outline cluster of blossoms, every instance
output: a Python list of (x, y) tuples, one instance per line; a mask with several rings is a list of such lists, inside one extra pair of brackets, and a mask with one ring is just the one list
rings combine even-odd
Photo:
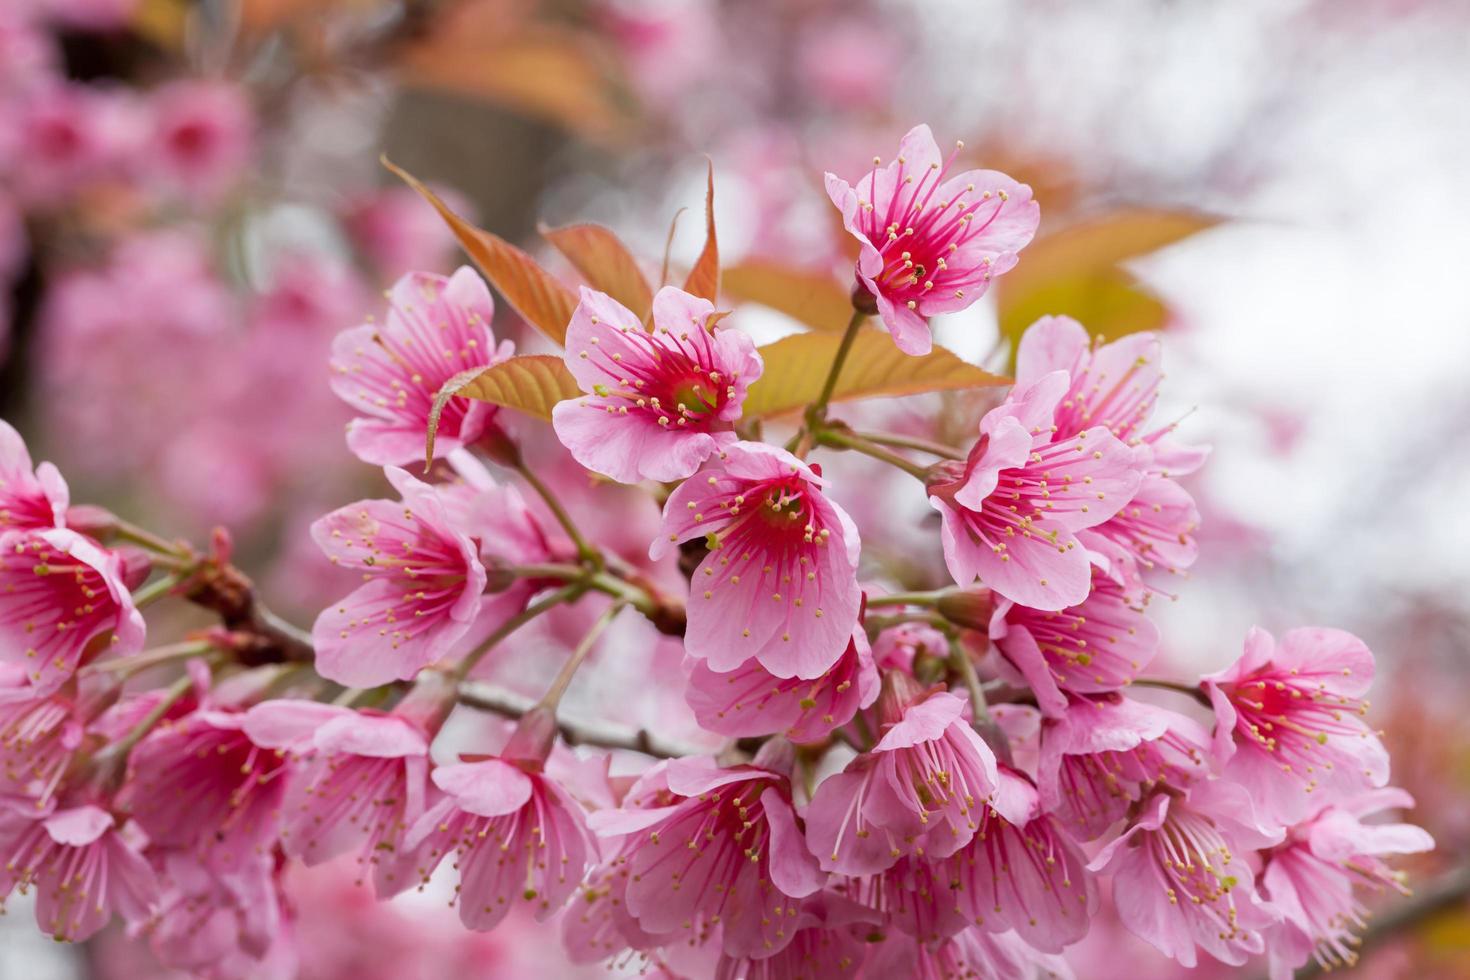
[[(828, 175), (829, 193), (859, 245), (853, 323), (833, 362), (802, 366), (828, 380), (786, 447), (764, 441), (743, 408), (773, 363), (706, 295), (666, 285), (639, 311), (587, 287), (565, 327), (564, 372), (581, 392), (550, 410), (550, 430), (588, 474), (648, 490), (663, 512), (645, 558), (623, 558), (587, 539), (516, 445), (502, 406), (445, 394), (466, 377), (519, 363), (513, 346), (496, 340), (492, 295), (475, 272), (406, 274), (389, 293), (387, 317), (341, 333), (331, 356), (331, 389), (359, 413), (346, 432), (351, 451), (383, 472), (396, 498), (361, 500), (318, 519), (310, 534), (331, 562), (360, 576), (357, 588), (320, 612), (307, 641), (242, 608), (223, 539), (204, 556), (70, 501), (55, 469), (33, 465), (14, 431), (0, 428), (0, 753), (0, 892), (35, 890), (40, 927), (61, 939), (84, 940), (118, 913), (164, 962), (205, 975), (248, 975), (279, 953), (283, 869), (352, 853), (379, 899), (453, 875), (453, 904), (469, 930), (492, 930), (517, 908), (559, 923), (572, 961), (640, 962), (674, 977), (1069, 976), (1067, 948), (1085, 938), (1109, 893), (1123, 926), (1188, 968), (1204, 953), (1230, 965), (1264, 954), (1281, 976), (1304, 962), (1351, 963), (1364, 888), (1403, 887), (1387, 858), (1433, 846), (1421, 829), (1368, 818), (1412, 803), (1389, 783), (1388, 756), (1364, 717), (1374, 658), (1356, 637), (1326, 628), (1250, 634), (1237, 661), (1193, 685), (1161, 684), (1145, 675), (1161, 643), (1148, 605), (1195, 561), (1196, 507), (1179, 481), (1205, 459), (1153, 418), (1161, 376), (1159, 339), (1146, 333), (1099, 345), (1073, 320), (1043, 318), (1020, 341), (1014, 387), (975, 423), (972, 446), (909, 445), (939, 458), (926, 466), (827, 416), (846, 350), (876, 311), (904, 359), (931, 351), (928, 316), (968, 306), (1015, 263), (1039, 222), (1029, 189), (995, 172), (955, 170), (920, 126), (891, 161), (850, 184)], [(683, 645), (682, 687), (697, 724), (726, 743), (711, 753), (663, 751), (645, 736), (630, 773), (570, 751), (561, 737), (586, 735), (559, 714), (563, 694), (609, 624), (630, 607)], [(934, 544), (954, 582), (918, 593), (865, 577), (860, 530), (812, 452), (820, 446), (865, 453), (917, 475), (941, 525)], [(538, 702), (513, 708), (515, 730), (446, 761), (433, 752), (473, 672), (515, 629), (600, 594), (611, 600)], [(226, 628), (147, 652), (140, 609), (173, 593), (222, 612)], [(129, 684), (129, 676), (185, 661), (171, 687)], [(1175, 710), (1134, 695), (1149, 684), (1188, 696)], [(434, 458), (422, 480), (408, 471), (434, 427)]]

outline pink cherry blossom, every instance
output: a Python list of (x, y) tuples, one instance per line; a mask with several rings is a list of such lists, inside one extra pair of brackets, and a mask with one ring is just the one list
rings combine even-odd
[[(393, 186), (372, 189), (353, 195), (344, 202), (338, 212), (343, 227), (355, 247), (381, 276), (390, 277), (405, 269), (439, 268), (455, 246), (453, 234), (434, 210), (411, 187)], [(451, 188), (435, 188), (437, 194), (458, 214), (469, 216), (472, 210), (470, 202), (462, 200)]]
[(878, 696), (879, 680), (864, 629), (857, 627), (843, 656), (825, 673), (809, 680), (774, 677), (753, 658), (728, 673), (715, 673), (705, 661), (691, 660), (688, 666), (690, 676), (687, 699), (701, 727), (734, 738), (778, 733), (796, 743), (816, 742), (851, 720), (859, 710), (869, 707)]
[(1355, 896), (1355, 884), (1378, 890), (1387, 887), (1408, 895), (1401, 874), (1390, 869), (1383, 856), (1424, 852), (1435, 847), (1432, 837), (1417, 826), (1401, 823), (1363, 823), (1363, 818), (1390, 808), (1401, 809), (1413, 806), (1413, 799), (1399, 789), (1371, 790), (1340, 805), (1328, 806), (1308, 820), (1291, 828), (1283, 844), (1268, 852), (1261, 882), (1264, 892), (1281, 917), (1269, 944), (1274, 976), (1287, 977), (1313, 957), (1325, 969), (1355, 965), (1358, 959), (1354, 930), (1364, 927), (1367, 910)]
[(118, 831), (113, 815), (98, 806), (87, 804), (47, 813), (21, 816), (11, 813), (0, 814), (0, 910), (6, 897), (18, 889), (23, 894), (34, 888), (36, 895), (36, 920), (39, 927), (59, 941), (84, 941), (109, 923), (115, 911), (131, 921), (146, 919), (157, 899), (157, 880), (151, 868)]
[(884, 629), (873, 641), (873, 657), (878, 667), (885, 670), (896, 670), (912, 674), (915, 657), (922, 653), (935, 658), (946, 658), (949, 653), (949, 640), (936, 627), (920, 622), (906, 622)]
[(241, 178), (252, 157), (254, 119), (244, 91), (238, 86), (222, 82), (184, 79), (167, 85), (153, 93), (150, 104), (154, 125), (148, 153), (161, 181), (168, 190), (180, 189), (190, 196), (207, 198), (216, 195)]
[(905, 704), (914, 694), (894, 684), (895, 674), (889, 674), (879, 708), (886, 730), (871, 752), (858, 757), (842, 772), (822, 782), (806, 812), (807, 841), (824, 869), (848, 875), (870, 874), (891, 867), (903, 854), (918, 852), (943, 858), (969, 842), (979, 827), (983, 810), (998, 785), (994, 754), (964, 718), (967, 702), (953, 694), (941, 691)]
[(929, 482), (930, 502), (941, 514), (945, 561), (957, 584), (968, 586), (977, 576), (998, 595), (1036, 610), (1058, 610), (1081, 603), (1090, 592), (1090, 560), (1076, 533), (1110, 519), (1134, 497), (1143, 475), (1140, 456), (1099, 425), (1062, 440), (1056, 437), (1053, 419), (1070, 382), (1067, 373), (1057, 370), (1028, 385), (1017, 385), (1005, 403), (985, 415), (980, 424), (981, 437), (964, 463), (942, 464)]
[(32, 697), (43, 697), (58, 690), (80, 666), (105, 654), (125, 656), (142, 649), (146, 627), (127, 590), (121, 558), (69, 529), (0, 532), (0, 592), (7, 597), (0, 605), (0, 661), (24, 666)]
[[(378, 465), (405, 465), (423, 459), (429, 415), (435, 396), (447, 380), (464, 371), (498, 364), (515, 353), (512, 341), (497, 344), (491, 329), (495, 305), (483, 280), (471, 268), (461, 267), (449, 278), (419, 271), (404, 275), (388, 292), (389, 310), (382, 326), (369, 323), (341, 332), (332, 345), (331, 388), (338, 396), (362, 414), (348, 425), (348, 446), (360, 459)], [(497, 410), (491, 405), (466, 398), (453, 398), (442, 409), (436, 439), (436, 455), (443, 456), (478, 439), (486, 432)]]
[(900, 934), (889, 936), (872, 951), (864, 975), (875, 977), (902, 977), (911, 980), (968, 980), (982, 978), (993, 980), (1071, 980), (1073, 973), (1061, 955), (1041, 953), (1013, 932), (990, 932), (978, 929), (966, 929), (935, 945), (930, 945)]
[(372, 871), (381, 894), (399, 890), (391, 879), (404, 833), (424, 814), (429, 770), (427, 734), (409, 718), (350, 709), (303, 700), (271, 700), (252, 707), (245, 716), (244, 729), (253, 742), (265, 748), (291, 752), (293, 763), (283, 806), (281, 840), (286, 853), (313, 866), (355, 850), (363, 874)]
[(989, 632), (1000, 652), (1036, 695), (1038, 704), (1047, 714), (1065, 712), (1068, 703), (1063, 691), (1090, 694), (1103, 693), (1124, 688), (1155, 658), (1160, 640), (1157, 627), (1129, 602), (1121, 586), (1094, 570), (1092, 590), (1082, 603), (1059, 611), (1036, 610), (1004, 599), (997, 604)]
[(542, 774), (539, 767), (514, 758), (494, 758), (438, 768), (432, 774), (433, 783), (445, 794), (410, 829), (403, 842), (407, 852), (404, 863), (426, 884), (433, 869), (450, 854), (460, 875), (456, 898), (460, 919), (468, 929), (487, 931), (499, 924), (516, 904), (523, 903), (542, 920), (557, 912), (576, 889), (597, 850), (587, 831), (582, 809), (558, 783)]
[(32, 697), (22, 666), (0, 664), (0, 799), (11, 797), (33, 800), (38, 811), (47, 809), (83, 740), (83, 720), (72, 699), (54, 693), (43, 697)]
[(569, 325), (565, 342), (567, 366), (586, 396), (561, 402), (554, 408), (553, 423), (558, 439), (582, 465), (621, 483), (685, 479), (722, 447), (736, 441), (730, 425), (739, 418), (748, 386), (760, 376), (763, 364), (752, 340), (740, 331), (713, 325), (714, 307), (706, 300), (667, 286), (654, 296), (651, 331), (631, 312), (609, 296), (583, 287), (580, 301)]
[(242, 712), (206, 706), (158, 727), (135, 747), (129, 757), (129, 776), (118, 799), (126, 804), (154, 846), (187, 851), (220, 872), (242, 869), (273, 845), (278, 833), (287, 772), (285, 755), (251, 740), (245, 728), (245, 716)]
[(1161, 791), (1146, 800), (1138, 816), (1126, 832), (1100, 851), (1089, 867), (1112, 874), (1114, 902), (1124, 927), (1190, 969), (1197, 965), (1197, 946), (1225, 964), (1239, 965), (1265, 948), (1261, 933), (1274, 919), (1257, 895), (1248, 851), (1278, 842), (1281, 835), (1265, 836), (1254, 825), (1252, 800), (1248, 791), (1236, 783), (1205, 783), (1211, 794), (1193, 793), (1186, 799)]
[(1052, 816), (1041, 809), (1038, 792), (1028, 778), (1003, 765), (998, 770), (997, 789), (989, 806), (983, 808), (978, 828), (967, 845), (948, 858), (945, 864), (958, 909), (974, 924), (991, 932), (1013, 931), (1034, 948), (1055, 954), (1084, 936), (1097, 905), (1097, 889), (1081, 851)]
[(336, 564), (363, 571), (364, 585), (319, 615), (312, 631), (320, 674), (345, 685), (368, 687), (410, 677), (447, 654), (469, 629), (478, 610), (487, 578), (474, 541), (451, 524), (447, 509), (435, 489), (393, 466), (384, 471), (403, 502), (364, 500), (327, 515), (312, 525), (312, 537)]
[(772, 956), (760, 955), (740, 957), (723, 954), (713, 972), (714, 980), (800, 980), (804, 978), (821, 978), (825, 980), (841, 980), (858, 976), (868, 953), (864, 935), (872, 929), (876, 918), (865, 910), (830, 893), (819, 893), (804, 902), (790, 927), (794, 932), (790, 942)]
[(1209, 735), (1192, 719), (1152, 705), (1117, 696), (1100, 698), (1070, 698), (1065, 711), (1044, 723), (1038, 768), (1040, 796), (1043, 806), (1081, 840), (1097, 839), (1126, 815), (1131, 805), (1162, 784), (1183, 789), (1204, 774)]
[(49, 461), (33, 466), (25, 444), (18, 431), (0, 419), (0, 531), (64, 526), (69, 499), (69, 490), (59, 471)]
[(842, 215), (845, 228), (861, 243), (856, 278), (875, 299), (879, 313), (901, 351), (915, 355), (927, 354), (933, 345), (927, 318), (967, 308), (984, 294), (993, 278), (1010, 270), (1017, 263), (1017, 253), (1031, 241), (1039, 222), (1039, 209), (1029, 187), (995, 171), (973, 170), (948, 176), (959, 149), (944, 160), (928, 126), (922, 124), (909, 131), (902, 140), (897, 158), (885, 168), (875, 158), (873, 171), (854, 186), (830, 173), (826, 175), (827, 193)]
[(845, 512), (822, 493), (824, 482), (815, 470), (785, 451), (765, 444), (740, 442), (727, 447), (717, 463), (679, 486), (666, 502), (660, 535), (650, 548), (650, 557), (658, 561), (681, 542), (706, 539), (711, 549), (692, 577), (686, 641), (688, 655), (707, 660), (710, 670), (727, 673), (751, 658), (777, 677), (816, 678), (831, 668), (847, 648), (859, 611), (862, 596), (855, 576), (860, 546), (857, 529)]
[(1278, 644), (1267, 631), (1256, 628), (1248, 634), (1243, 655), (1230, 667), (1202, 679), (1217, 714), (1213, 754), (1227, 775), (1249, 786), (1266, 814), (1285, 824), (1293, 823), (1342, 794), (1385, 786), (1389, 772), (1389, 755), (1373, 730), (1362, 720), (1368, 706), (1364, 697), (1374, 678), (1374, 657), (1361, 640), (1343, 631), (1324, 628), (1301, 628), (1285, 633)]
[(830, 889), (842, 897), (876, 911), (891, 928), (924, 944), (937, 944), (950, 937), (965, 932), (973, 924), (960, 909), (955, 899), (954, 884), (947, 875), (949, 870), (944, 864), (913, 855), (905, 855), (885, 870), (875, 874), (836, 878)]
[(704, 942), (718, 923), (723, 951), (731, 957), (769, 957), (787, 946), (795, 936), (787, 922), (798, 914), (801, 899), (818, 892), (825, 881), (798, 830), (787, 777), (763, 767), (759, 756), (755, 765), (721, 769), (708, 759), (689, 758), (672, 761), (664, 772), (673, 801), (665, 806), (594, 813), (592, 825), (604, 837), (625, 838), (623, 854), (627, 874), (625, 905), (641, 929), (671, 943)]
[(185, 852), (167, 851), (160, 860), (161, 896), (156, 916), (141, 931), (147, 934), (152, 951), (164, 965), (205, 977), (249, 977), (266, 968), (263, 963), (281, 943), (283, 925), (275, 856), (268, 854), (257, 855), (238, 868), (223, 872), (198, 862)]

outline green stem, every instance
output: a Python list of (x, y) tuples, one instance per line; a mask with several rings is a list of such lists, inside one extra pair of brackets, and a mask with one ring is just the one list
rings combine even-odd
[(972, 726), (991, 747), (1003, 763), (1011, 764), (1011, 753), (1008, 738), (990, 714), (984, 691), (969, 655), (961, 643), (951, 643), (949, 662), (951, 669), (959, 673), (970, 698), (972, 709)]
[(541, 700), (540, 705), (555, 714), (560, 701), (571, 681), (597, 640), (625, 606), (625, 602), (619, 600), (613, 602), (596, 621), (581, 641)]
[(171, 573), (144, 585), (134, 592), (132, 597), (135, 608), (141, 609), (166, 596), (179, 585), (183, 578), (180, 574)]
[(523, 460), (518, 459), (514, 467), (543, 500), (571, 539), (577, 549), (580, 559), (599, 569), (603, 566), (603, 560), (599, 551), (586, 541), (568, 513), (552, 491)]
[(155, 666), (206, 654), (216, 649), (216, 645), (208, 641), (190, 641), (160, 647), (140, 653), (134, 656), (96, 662), (82, 667), (78, 673), (82, 676), (104, 673), (119, 673), (126, 677)]
[(939, 590), (891, 593), (887, 595), (870, 596), (867, 602), (868, 608), (879, 608), (888, 606), (915, 605), (932, 607), (936, 605), (942, 596), (949, 592), (949, 588)]
[(189, 690), (193, 684), (192, 678), (186, 674), (176, 680), (165, 692), (160, 700), (119, 742), (115, 743), (106, 750), (109, 757), (121, 760), (126, 758), (130, 752)]
[(188, 553), (187, 549), (167, 541), (152, 532), (116, 517), (113, 529), (116, 537), (157, 553), (177, 557), (185, 557)]
[(966, 458), (965, 454), (957, 448), (920, 438), (882, 432), (861, 432), (860, 437), (871, 443), (899, 448), (907, 448), (952, 460), (962, 460)]
[(889, 615), (878, 615), (868, 616), (865, 621), (866, 628), (873, 633), (895, 626), (907, 623), (925, 623), (946, 632), (952, 631), (954, 625), (938, 614), (930, 612), (908, 612)]
[(822, 445), (853, 450), (894, 466), (922, 481), (926, 479), (926, 469), (903, 457), (866, 440), (854, 434), (839, 430), (823, 428), (816, 435), (816, 441)]
[(854, 343), (859, 330), (867, 315), (859, 310), (854, 310), (829, 370), (819, 397), (810, 407), (807, 412), (807, 420), (808, 428), (815, 429), (825, 420), (827, 407), (836, 387), (842, 369)]
[(564, 602), (573, 601), (587, 591), (589, 587), (585, 581), (579, 580), (571, 583), (533, 603), (519, 614), (509, 620), (496, 630), (478, 647), (465, 656), (454, 671), (455, 682), (463, 680), (478, 662), (496, 645), (524, 625), (550, 609)]

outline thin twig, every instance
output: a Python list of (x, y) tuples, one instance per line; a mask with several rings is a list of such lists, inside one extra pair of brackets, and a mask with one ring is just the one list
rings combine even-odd
[(578, 552), (580, 558), (598, 568), (604, 566), (600, 552), (585, 539), (569, 514), (551, 489), (523, 460), (517, 459), (515, 469), (543, 500), (571, 539)]
[(823, 428), (815, 433), (816, 442), (821, 445), (852, 450), (890, 464), (906, 472), (922, 481), (926, 479), (926, 469), (906, 458), (868, 441), (853, 433), (839, 429)]
[[(709, 749), (668, 739), (652, 734), (644, 729), (634, 729), (592, 722), (585, 722), (558, 717), (557, 724), (559, 732), (568, 744), (580, 744), (635, 751), (656, 757), (671, 758), (709, 753)], [(473, 709), (489, 712), (516, 720), (537, 705), (536, 700), (484, 683), (465, 680), (458, 685), (459, 702)]]
[(1212, 707), (1212, 703), (1208, 695), (1200, 688), (1166, 680), (1146, 678), (1137, 678), (1132, 681), (1132, 685), (1152, 688), (1169, 691), (1190, 697), (1206, 708)]
[(894, 433), (863, 431), (860, 436), (870, 442), (880, 445), (911, 449), (952, 460), (962, 460), (967, 457), (961, 449), (916, 437), (907, 436)]

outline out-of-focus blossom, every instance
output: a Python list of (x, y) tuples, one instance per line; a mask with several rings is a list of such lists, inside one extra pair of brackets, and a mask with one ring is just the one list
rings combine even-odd
[(913, 128), (901, 141), (897, 158), (884, 168), (876, 158), (872, 172), (853, 185), (829, 172), (826, 177), (827, 193), (842, 214), (844, 225), (860, 244), (857, 272), (858, 285), (870, 294), (896, 345), (907, 354), (923, 355), (932, 348), (928, 317), (963, 310), (983, 296), (993, 278), (1015, 267), (1018, 252), (1032, 239), (1039, 222), (1039, 207), (1031, 198), (1031, 188), (995, 171), (973, 170), (948, 176), (959, 149), (943, 160), (928, 125)]
[(553, 411), (553, 424), (559, 440), (583, 466), (626, 484), (646, 479), (664, 482), (689, 477), (703, 462), (736, 440), (730, 425), (739, 418), (746, 390), (762, 373), (762, 361), (752, 340), (744, 332), (712, 325), (713, 304), (673, 287), (663, 287), (653, 299), (652, 332), (645, 329), (638, 317), (609, 296), (583, 287), (579, 304), (567, 330), (565, 363), (587, 397), (561, 401)]
[(34, 0), (35, 5), (40, 12), (62, 25), (82, 30), (105, 31), (116, 29), (127, 25), (140, 4), (140, 0)]
[(930, 501), (942, 517), (945, 561), (956, 582), (966, 587), (978, 577), (996, 593), (1018, 604), (1041, 610), (1058, 610), (1084, 602), (1091, 588), (1091, 562), (1076, 533), (1107, 521), (1131, 500), (1143, 478), (1138, 454), (1100, 425), (1062, 440), (1052, 431), (1054, 417), (1070, 385), (1066, 371), (1055, 371), (1028, 385), (1017, 385), (1005, 403), (986, 414), (980, 423), (980, 438), (964, 462), (937, 465), (928, 483)]
[(187, 80), (168, 84), (152, 94), (150, 104), (153, 129), (147, 148), (151, 165), (166, 192), (181, 192), (185, 196), (200, 200), (211, 199), (241, 179), (252, 157), (254, 114), (241, 87), (223, 82)]
[(192, 855), (170, 850), (160, 859), (161, 897), (156, 915), (138, 931), (146, 933), (152, 950), (162, 963), (198, 976), (212, 978), (242, 978), (267, 975), (268, 966), (281, 966), (279, 956), (290, 948), (289, 939), (283, 928), (275, 858), (268, 853), (249, 857), (240, 866), (223, 872), (197, 861)]
[(367, 500), (345, 507), (320, 519), (312, 527), (312, 536), (336, 564), (361, 570), (367, 580), (356, 591), (323, 611), (312, 628), (319, 672), (337, 682), (365, 688), (409, 677), (443, 657), (471, 628), (487, 578), (474, 541), (451, 524), (443, 502), (433, 488), (394, 466), (384, 471), (403, 501)]
[(725, 448), (719, 461), (679, 486), (665, 504), (663, 526), (648, 553), (658, 561), (678, 543), (706, 538), (711, 548), (692, 578), (686, 647), (691, 656), (707, 660), (711, 670), (724, 673), (752, 658), (777, 677), (817, 678), (843, 655), (858, 617), (862, 596), (855, 577), (860, 546), (857, 530), (845, 512), (823, 494), (823, 480), (813, 469), (783, 450), (761, 443), (740, 442)]
[[(436, 212), (411, 188), (397, 186), (376, 189), (350, 197), (339, 210), (342, 225), (352, 244), (368, 261), (382, 280), (390, 281), (400, 276), (405, 269), (432, 269), (440, 267), (454, 247), (453, 235)], [(457, 214), (468, 214), (468, 202), (459, 203), (448, 188), (436, 191)]]
[[(380, 465), (405, 465), (423, 458), (430, 411), (436, 394), (446, 381), (465, 370), (500, 363), (515, 351), (510, 340), (497, 345), (490, 327), (495, 310), (485, 282), (471, 269), (463, 266), (448, 278), (427, 273), (411, 273), (398, 280), (389, 294), (389, 310), (383, 327), (367, 324), (339, 333), (332, 350), (332, 391), (364, 415), (353, 420), (348, 429), (348, 447), (364, 461)], [(453, 398), (440, 413), (435, 452), (443, 456), (483, 436), (497, 410), (491, 405), (466, 398)]]
[(1353, 794), (1387, 785), (1390, 758), (1376, 734), (1362, 719), (1368, 708), (1364, 698), (1374, 679), (1374, 656), (1361, 640), (1343, 631), (1326, 628), (1301, 628), (1285, 633), (1278, 644), (1268, 632), (1255, 627), (1246, 637), (1243, 654), (1232, 666), (1202, 679), (1216, 712), (1214, 755), (1226, 775), (1249, 787), (1266, 814), (1286, 825), (1295, 822), (1341, 794)]

